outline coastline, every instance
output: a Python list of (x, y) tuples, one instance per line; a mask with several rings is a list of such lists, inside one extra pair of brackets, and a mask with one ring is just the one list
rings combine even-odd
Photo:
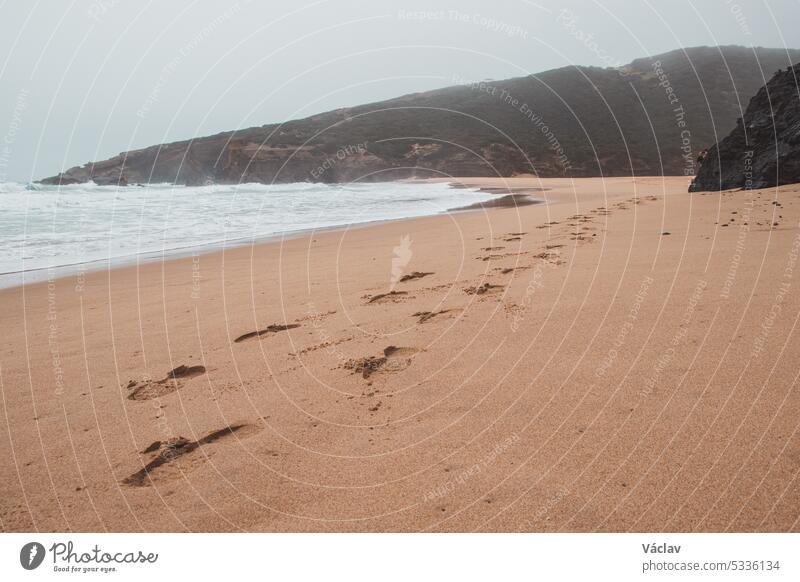
[(800, 400), (793, 386), (800, 346), (790, 339), (800, 302), (796, 293), (780, 294), (781, 317), (764, 326), (798, 249), (799, 185), (759, 191), (687, 194), (685, 177), (596, 179), (456, 179), (479, 187), (524, 189), (546, 203), (388, 221), (76, 275), (0, 290), (0, 375), (4, 395), (1, 433), (0, 516), (7, 531), (718, 531), (785, 531), (798, 525), (800, 490), (790, 488), (800, 441), (793, 432)]
[[(421, 216), (410, 216), (400, 218), (378, 219), (353, 223), (301, 229), (266, 235), (235, 238), (148, 252), (82, 261), (60, 265), (0, 273), (0, 289), (4, 289), (46, 282), (86, 273), (111, 270), (123, 267), (196, 256), (247, 246), (280, 242), (330, 231), (339, 231), (373, 226), (396, 221), (412, 220)], [(477, 191), (497, 195), (494, 199), (449, 209), (428, 216), (442, 215), (452, 212), (469, 211), (493, 208), (510, 208), (541, 203), (545, 201), (533, 198), (532, 194), (541, 190), (537, 188), (508, 188), (466, 186), (461, 181), (435, 180), (402, 181), (409, 183), (449, 182), (450, 188), (476, 188)]]

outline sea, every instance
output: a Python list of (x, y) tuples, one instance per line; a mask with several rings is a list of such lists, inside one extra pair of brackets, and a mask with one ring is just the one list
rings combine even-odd
[(198, 187), (163, 184), (132, 186), (100, 186), (93, 183), (59, 186), (0, 182), (0, 287), (7, 287), (69, 274), (244, 245), (325, 229), (342, 228), (376, 222), (439, 214), (491, 199), (492, 195), (473, 189), (452, 188), (446, 183), (393, 182), (362, 184), (319, 184), (315, 183), (211, 185)]

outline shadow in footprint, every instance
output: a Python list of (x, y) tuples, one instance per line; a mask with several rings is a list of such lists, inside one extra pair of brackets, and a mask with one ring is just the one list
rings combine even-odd
[(196, 441), (191, 441), (183, 437), (175, 437), (166, 441), (156, 441), (147, 447), (143, 452), (145, 454), (158, 451), (157, 455), (140, 470), (125, 478), (122, 483), (129, 486), (140, 487), (152, 484), (152, 473), (164, 466), (186, 457), (201, 447), (213, 443), (231, 436), (235, 433), (240, 432), (240, 436), (248, 436), (261, 430), (258, 426), (243, 423), (226, 427), (212, 432)]
[(452, 309), (444, 309), (446, 310), (434, 311), (435, 312), (427, 311), (423, 311), (412, 314), (413, 317), (418, 317), (418, 323), (422, 324), (440, 315), (452, 312)]
[(517, 266), (519, 267), (515, 267), (497, 268), (499, 269), (501, 274), (509, 274), (516, 271), (526, 270), (532, 268), (529, 266)]
[(400, 278), (398, 282), (405, 282), (418, 279), (434, 274), (433, 272), (421, 272), (415, 271), (405, 275)]
[(169, 372), (166, 379), (175, 379), (192, 378), (204, 374), (206, 370), (204, 366), (199, 365), (193, 366), (180, 365)]
[(287, 324), (283, 325), (277, 324), (273, 324), (264, 329), (251, 332), (241, 335), (234, 340), (235, 343), (239, 343), (246, 340), (257, 337), (261, 337), (261, 336), (300, 327), (299, 324)]
[(148, 400), (160, 397), (178, 390), (183, 386), (178, 380), (189, 379), (202, 375), (206, 372), (206, 368), (200, 365), (194, 366), (181, 365), (168, 372), (165, 378), (157, 381), (146, 381), (140, 382), (130, 381), (127, 386), (131, 391), (127, 398), (130, 400)]
[(397, 297), (400, 296), (408, 295), (408, 292), (404, 291), (389, 291), (391, 292), (376, 295), (371, 297), (366, 303), (369, 304), (383, 301), (384, 300), (392, 300)]

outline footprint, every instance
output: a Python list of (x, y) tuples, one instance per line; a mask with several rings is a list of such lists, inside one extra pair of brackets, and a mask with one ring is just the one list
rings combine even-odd
[(506, 242), (510, 242), (517, 241), (521, 240), (521, 237), (517, 236), (518, 237), (512, 237), (504, 239), (502, 239)]
[(497, 268), (499, 269), (501, 274), (509, 274), (516, 271), (525, 270), (532, 268), (528, 266), (518, 266), (520, 267), (515, 267)]
[(413, 356), (419, 351), (413, 348), (392, 346), (388, 346), (383, 351), (383, 356), (369, 356), (361, 358), (348, 360), (343, 367), (350, 370), (366, 379), (379, 372), (397, 372), (405, 369), (412, 363)]
[(389, 291), (391, 292), (376, 295), (371, 297), (366, 303), (369, 304), (378, 302), (382, 302), (385, 300), (394, 300), (396, 297), (401, 296), (408, 295), (408, 292), (404, 291)]
[(325, 312), (315, 312), (301, 318), (295, 319), (296, 322), (304, 322), (310, 320), (320, 321), (328, 317), (337, 313), (337, 310), (330, 310)]
[(440, 315), (448, 313), (454, 311), (451, 309), (444, 309), (446, 310), (434, 311), (436, 312), (427, 311), (417, 312), (411, 315), (414, 317), (418, 317), (418, 323), (422, 324)]
[(472, 287), (468, 287), (462, 290), (466, 293), (472, 295), (480, 295), (504, 289), (502, 285), (497, 285), (486, 283), (478, 286)]
[(419, 279), (435, 273), (431, 272), (421, 272), (415, 271), (411, 273), (406, 275), (405, 275), (400, 278), (399, 282), (404, 282)]
[(131, 380), (126, 387), (131, 390), (127, 398), (130, 400), (148, 400), (160, 397), (178, 390), (182, 387), (181, 379), (190, 379), (204, 374), (207, 369), (203, 366), (189, 366), (181, 365), (167, 373), (163, 379), (156, 381), (147, 380), (139, 382)]
[(268, 334), (283, 331), (300, 327), (299, 324), (289, 324), (283, 325), (277, 324), (273, 324), (264, 329), (251, 332), (242, 335), (235, 339), (234, 342), (239, 343), (246, 340)]
[(243, 423), (226, 427), (212, 432), (196, 441), (191, 441), (183, 437), (175, 437), (165, 441), (156, 441), (143, 450), (142, 454), (157, 452), (156, 456), (149, 461), (144, 467), (122, 480), (123, 485), (141, 487), (152, 485), (154, 478), (154, 473), (161, 473), (166, 465), (177, 463), (181, 469), (180, 474), (190, 468), (194, 462), (204, 461), (192, 454), (203, 446), (228, 438), (237, 433), (239, 438), (250, 436), (260, 431), (261, 427), (250, 424)]
[(337, 339), (328, 340), (314, 345), (308, 346), (288, 355), (297, 357), (297, 356), (316, 351), (321, 349), (325, 349), (344, 343), (351, 341), (356, 338), (350, 336)]
[(487, 247), (480, 249), (483, 251), (496, 251), (505, 249), (505, 247), (503, 246), (495, 246), (491, 247)]

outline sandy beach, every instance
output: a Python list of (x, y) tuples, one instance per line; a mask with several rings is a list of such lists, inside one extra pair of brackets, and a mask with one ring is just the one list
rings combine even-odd
[(800, 531), (800, 394), (798, 390), (800, 287), (800, 185), (762, 190), (688, 194), (685, 176), (598, 179), (461, 179), (462, 184), (532, 193), (542, 204), (496, 207), (315, 234), (195, 256), (83, 274), (0, 291), (0, 459), (0, 526), (6, 531)]

